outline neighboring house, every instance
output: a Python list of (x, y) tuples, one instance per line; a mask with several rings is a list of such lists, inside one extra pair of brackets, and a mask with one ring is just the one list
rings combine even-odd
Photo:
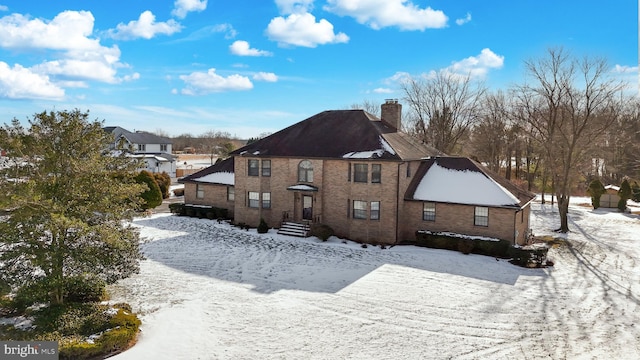
[(141, 170), (146, 170), (153, 173), (159, 173), (166, 172), (171, 177), (176, 177), (176, 157), (172, 155), (172, 143), (170, 139), (146, 132), (141, 131), (131, 132), (123, 128), (115, 126), (116, 127), (105, 127), (104, 130), (114, 135), (114, 141), (110, 147), (113, 150), (117, 149), (124, 145), (129, 148), (133, 156), (142, 159), (146, 166)]
[[(233, 208), (234, 222), (257, 226), (262, 217), (271, 227), (280, 227), (284, 221), (304, 223), (324, 223), (333, 228), (337, 236), (368, 243), (393, 244), (414, 239), (417, 230), (443, 231), (503, 239), (515, 244), (524, 244), (529, 227), (529, 207), (534, 195), (522, 190), (467, 158), (449, 157), (401, 132), (401, 105), (395, 100), (389, 100), (382, 106), (381, 119), (362, 110), (345, 110), (325, 111), (232, 152), (231, 158), (181, 180), (185, 185), (185, 203)], [(233, 174), (229, 173), (233, 163)]]
[(617, 208), (620, 198), (618, 194), (620, 187), (613, 185), (608, 185), (604, 187), (606, 192), (602, 194), (600, 198), (600, 208)]

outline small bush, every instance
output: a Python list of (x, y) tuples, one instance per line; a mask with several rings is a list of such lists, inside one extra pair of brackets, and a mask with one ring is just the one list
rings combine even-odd
[(589, 185), (587, 192), (591, 197), (592, 206), (596, 209), (600, 207), (600, 199), (601, 197), (606, 191), (603, 184), (602, 183), (599, 179), (594, 179)]
[(618, 192), (619, 197), (620, 199), (617, 206), (620, 211), (625, 211), (627, 206), (627, 200), (631, 198), (632, 194), (632, 192), (628, 179), (624, 179), (622, 183)]
[(312, 236), (318, 237), (319, 239), (323, 241), (327, 241), (330, 237), (334, 235), (334, 231), (329, 225), (316, 223), (317, 224), (312, 224), (310, 230), (309, 235)]
[(162, 198), (165, 199), (169, 198), (169, 191), (171, 184), (171, 179), (169, 175), (165, 172), (161, 172), (163, 173), (154, 173), (153, 176), (155, 180), (158, 185), (162, 195)]
[(260, 220), (260, 222), (257, 228), (257, 232), (263, 234), (263, 233), (267, 233), (269, 229), (269, 227), (266, 222), (262, 217)]
[(185, 207), (184, 203), (170, 203), (169, 205), (169, 209), (171, 213), (176, 214), (182, 216), (186, 214), (185, 211)]
[(536, 268), (544, 266), (547, 264), (547, 257), (548, 249), (547, 247), (525, 248), (520, 248), (512, 247), (510, 251), (511, 257), (512, 258), (511, 263), (519, 266), (531, 268)]
[(184, 188), (177, 188), (173, 190), (174, 196), (184, 196)]
[(142, 206), (143, 210), (152, 209), (162, 204), (162, 194), (158, 185), (153, 175), (147, 171), (143, 169), (136, 177), (136, 182), (147, 185), (147, 190), (140, 195), (144, 201)]
[(470, 239), (460, 239), (457, 243), (457, 247), (460, 252), (466, 255), (471, 254), (474, 249), (474, 241)]

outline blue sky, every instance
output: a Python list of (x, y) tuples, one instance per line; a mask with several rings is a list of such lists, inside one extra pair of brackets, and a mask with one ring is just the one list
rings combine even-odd
[(405, 75), (422, 76), (440, 70), (470, 73), (493, 89), (505, 88), (524, 79), (523, 60), (543, 57), (548, 48), (561, 46), (578, 56), (603, 56), (610, 62), (612, 75), (628, 81), (634, 92), (638, 89), (638, 3), (632, 0), (565, 0), (447, 0), (167, 0), (90, 1), (70, 0), (42, 1), (0, 0), (0, 122), (7, 123), (14, 117), (24, 121), (42, 110), (89, 110), (92, 119), (104, 120), (106, 125), (121, 126), (130, 130), (163, 131), (171, 135), (187, 134), (198, 135), (210, 130), (225, 131), (242, 139), (276, 131), (327, 109), (343, 109), (366, 100), (380, 104), (387, 98), (403, 98), (398, 82)]

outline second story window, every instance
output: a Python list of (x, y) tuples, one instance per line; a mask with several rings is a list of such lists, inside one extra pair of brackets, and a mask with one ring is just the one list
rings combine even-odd
[(138, 151), (146, 151), (146, 144), (138, 144)]
[(271, 176), (271, 160), (262, 160), (262, 176), (267, 177)]
[(354, 164), (354, 182), (360, 182), (367, 183), (368, 181), (368, 165), (366, 164)]
[(259, 176), (259, 160), (255, 159), (249, 159), (248, 162), (248, 176)]
[(298, 181), (303, 182), (313, 182), (313, 167), (312, 163), (308, 160), (304, 160), (299, 163), (298, 170)]
[(381, 183), (381, 164), (372, 164), (371, 182), (374, 183)]
[(235, 199), (235, 190), (233, 186), (228, 186), (227, 189), (227, 200), (230, 201), (234, 201)]
[(160, 144), (160, 151), (165, 152), (167, 151), (168, 147), (168, 145), (166, 144)]

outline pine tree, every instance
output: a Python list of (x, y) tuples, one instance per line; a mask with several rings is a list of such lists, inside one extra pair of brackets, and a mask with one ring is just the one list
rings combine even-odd
[(48, 295), (52, 304), (62, 304), (65, 300), (65, 284), (70, 278), (80, 276), (94, 276), (110, 283), (136, 272), (139, 267), (139, 239), (137, 231), (122, 220), (130, 220), (138, 208), (144, 187), (134, 182), (135, 171), (141, 164), (123, 153), (113, 154), (107, 150), (113, 141), (112, 136), (104, 131), (100, 121), (88, 122), (89, 114), (77, 110), (44, 112), (33, 115), (27, 129), (16, 119), (0, 128), (0, 148), (6, 150), (8, 165), (0, 169), (0, 208), (4, 215), (0, 224), (0, 282), (13, 288), (37, 285)]

